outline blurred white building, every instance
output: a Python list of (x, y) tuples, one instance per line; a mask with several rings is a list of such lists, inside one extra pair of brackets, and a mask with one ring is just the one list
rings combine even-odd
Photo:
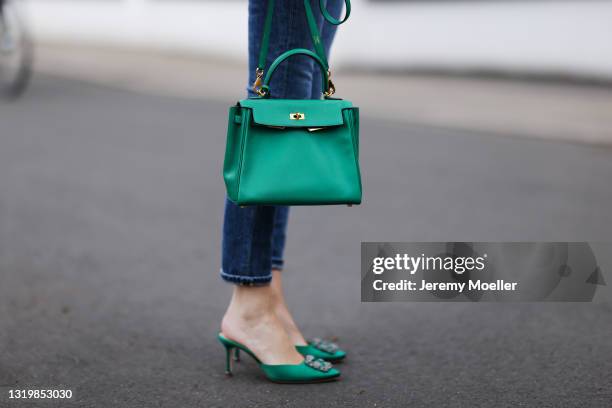
[[(341, 26), (334, 52), (335, 63), (368, 68), (427, 68), (468, 70), (481, 69), (525, 73), (548, 73), (612, 78), (612, 1), (598, 0), (492, 0), (484, 1), (462, 0), (446, 1), (424, 0), (353, 0), (353, 13), (347, 24)], [(73, 43), (169, 50), (244, 59), (247, 43), (247, 0), (28, 0), (27, 12), (35, 34), (40, 41)]]

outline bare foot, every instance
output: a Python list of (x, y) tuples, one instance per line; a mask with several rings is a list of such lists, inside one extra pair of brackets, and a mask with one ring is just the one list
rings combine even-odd
[(272, 282), (270, 286), (272, 288), (274, 295), (273, 302), (274, 300), (274, 309), (277, 316), (280, 320), (293, 345), (308, 345), (287, 307), (284, 296), (282, 286), (282, 272), (278, 270), (272, 270)]
[(275, 297), (271, 286), (235, 286), (231, 302), (223, 318), (221, 326), (222, 333), (225, 337), (238, 342), (249, 348), (263, 364), (300, 364), (303, 360), (303, 356), (296, 351), (294, 343), (288, 334), (281, 320), (277, 315), (274, 301)]

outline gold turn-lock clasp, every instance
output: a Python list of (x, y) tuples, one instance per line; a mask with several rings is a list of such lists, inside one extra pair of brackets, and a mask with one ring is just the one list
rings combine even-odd
[(305, 118), (305, 114), (300, 112), (289, 113), (289, 118), (292, 120), (304, 120)]

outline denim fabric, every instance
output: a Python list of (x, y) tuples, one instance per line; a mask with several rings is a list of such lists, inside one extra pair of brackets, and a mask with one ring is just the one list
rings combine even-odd
[[(271, 281), (271, 269), (282, 269), (284, 262), (283, 255), (285, 244), (289, 208), (285, 206), (249, 206), (241, 208), (226, 198), (223, 231), (221, 277), (226, 281), (238, 284), (266, 284)], [(266, 68), (282, 53), (292, 48), (303, 48), (312, 49), (312, 42), (305, 14), (303, 0), (282, 0), (275, 3)], [(321, 81), (321, 73), (317, 64), (309, 57), (298, 55), (290, 58), (281, 64), (275, 72), (270, 83), (270, 94), (271, 98), (296, 99), (318, 99), (322, 96)], [(249, 0), (249, 76), (247, 90), (249, 97), (256, 96), (251, 89), (255, 76), (267, 5), (266, 0)], [(311, 4), (321, 32), (321, 37), (328, 55), (337, 27), (326, 23), (319, 10), (318, 0), (312, 0)], [(331, 15), (338, 18), (342, 10), (343, 0), (327, 0), (327, 6)]]

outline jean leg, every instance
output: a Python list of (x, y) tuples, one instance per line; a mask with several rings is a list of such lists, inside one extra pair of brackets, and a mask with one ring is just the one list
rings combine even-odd
[(222, 264), (221, 277), (228, 282), (243, 284), (268, 284), (271, 279), (271, 272), (272, 242), (271, 237), (275, 211), (275, 206), (251, 206), (241, 207), (226, 198), (223, 230), (222, 249)]
[[(295, 56), (284, 62), (276, 71), (271, 84), (271, 96), (292, 99), (320, 99), (321, 73), (313, 60), (308, 57)], [(294, 48), (303, 48), (312, 49), (312, 42), (306, 18), (302, 0), (290, 0), (286, 2), (291, 8), (287, 10), (278, 12), (281, 16), (285, 16), (290, 24), (285, 43), (279, 45), (278, 52), (270, 53), (267, 64), (268, 67), (276, 57), (286, 50)], [(272, 237), (272, 268), (280, 270), (284, 267), (284, 253), (289, 207), (277, 205), (275, 215)], [(313, 94), (311, 90), (313, 81), (319, 90), (319, 95)], [(322, 24), (323, 16), (314, 12), (319, 26)], [(318, 2), (314, 0), (311, 3), (313, 10), (318, 10)], [(253, 61), (251, 72), (254, 72), (257, 61)], [(326, 50), (330, 47), (325, 44)], [(333, 36), (328, 40), (331, 42)], [(274, 28), (271, 37), (274, 32)]]
[[(271, 266), (282, 266), (288, 211), (288, 207), (280, 206), (249, 206), (242, 208), (226, 198), (223, 232), (221, 277), (228, 282), (243, 284), (267, 284), (271, 279)], [(276, 2), (275, 6), (266, 68), (277, 57), (286, 50), (294, 48), (312, 48), (302, 0), (284, 0)], [(303, 56), (295, 56), (285, 61), (276, 71), (270, 83), (271, 98), (309, 99), (311, 95), (314, 60)], [(266, 0), (249, 0), (249, 82), (247, 90), (250, 96), (255, 96), (249, 85), (254, 81), (267, 4)]]

